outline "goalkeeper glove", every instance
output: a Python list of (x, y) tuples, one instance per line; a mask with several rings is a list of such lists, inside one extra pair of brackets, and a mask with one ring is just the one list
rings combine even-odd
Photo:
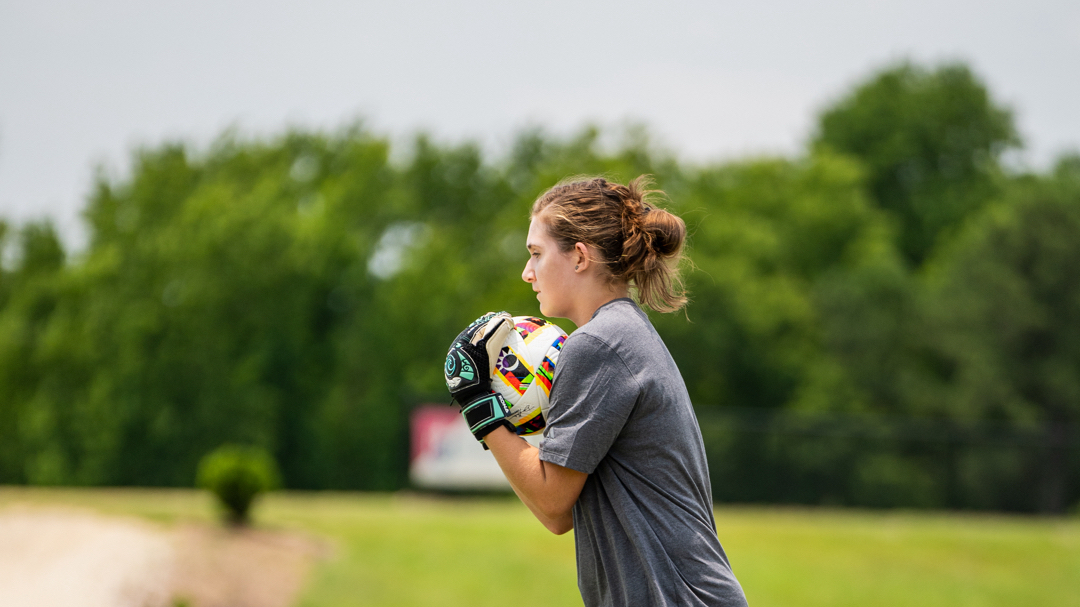
[(506, 312), (495, 313), (489, 312), (472, 323), (456, 337), (448, 353), (444, 370), (445, 381), (452, 397), (459, 405), (471, 432), (485, 446), (482, 438), (498, 427), (503, 426), (514, 432), (514, 426), (507, 418), (509, 408), (502, 396), (491, 390), (491, 374), (506, 336), (513, 327), (512, 317)]

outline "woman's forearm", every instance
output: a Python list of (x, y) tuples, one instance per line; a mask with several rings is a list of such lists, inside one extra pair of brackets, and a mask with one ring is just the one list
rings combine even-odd
[(539, 450), (505, 428), (498, 428), (483, 439), (495, 457), (511, 486), (522, 501), (546, 528), (557, 534), (565, 533), (573, 528), (572, 509), (587, 478), (585, 473), (542, 461), (539, 457)]

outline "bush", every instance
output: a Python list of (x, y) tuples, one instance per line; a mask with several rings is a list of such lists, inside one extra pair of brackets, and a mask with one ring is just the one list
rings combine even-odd
[(203, 457), (198, 466), (197, 485), (212, 492), (218, 499), (226, 522), (231, 525), (242, 526), (250, 523), (250, 508), (256, 497), (261, 493), (275, 489), (280, 485), (280, 478), (276, 463), (267, 451), (259, 447), (231, 445), (224, 445)]

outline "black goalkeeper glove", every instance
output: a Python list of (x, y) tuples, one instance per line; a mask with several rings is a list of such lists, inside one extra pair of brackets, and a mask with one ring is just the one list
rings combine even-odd
[(509, 413), (509, 408), (502, 396), (491, 390), (491, 374), (507, 334), (513, 327), (513, 319), (508, 312), (490, 312), (473, 322), (456, 337), (448, 353), (444, 370), (445, 381), (452, 397), (459, 405), (472, 434), (487, 448), (483, 441), (484, 437), (499, 426), (503, 426), (514, 432), (514, 425), (506, 418)]

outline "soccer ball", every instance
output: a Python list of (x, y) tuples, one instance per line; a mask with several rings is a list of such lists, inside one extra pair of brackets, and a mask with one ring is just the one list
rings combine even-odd
[(545, 425), (553, 376), (560, 352), (567, 335), (560, 327), (541, 318), (526, 316), (513, 317), (514, 327), (507, 335), (491, 375), (493, 389), (503, 396), (510, 408), (509, 419), (515, 426), (518, 435), (526, 436), (541, 432)]

